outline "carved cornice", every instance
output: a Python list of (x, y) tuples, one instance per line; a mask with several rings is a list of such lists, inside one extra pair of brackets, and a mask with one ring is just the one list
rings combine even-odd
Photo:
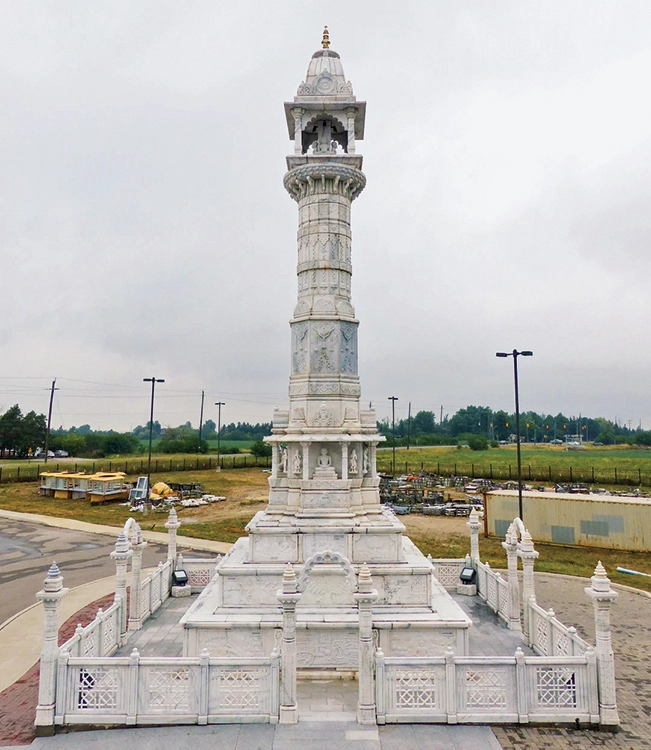
[(321, 164), (308, 164), (297, 167), (287, 172), (284, 178), (284, 186), (292, 198), (297, 201), (307, 196), (322, 193), (340, 194), (352, 201), (359, 195), (366, 185), (366, 177), (361, 170), (342, 164), (330, 162)]

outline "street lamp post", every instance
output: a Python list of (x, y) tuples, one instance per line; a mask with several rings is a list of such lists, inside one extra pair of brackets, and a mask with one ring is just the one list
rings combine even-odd
[(521, 455), (520, 432), (519, 395), (518, 375), (517, 360), (519, 356), (533, 356), (533, 351), (518, 351), (515, 349), (511, 352), (497, 352), (495, 356), (504, 358), (509, 356), (513, 356), (514, 370), (515, 402), (516, 430), (516, 440), (518, 491), (518, 507), (520, 520), (523, 520), (522, 482), (521, 475)]
[(200, 410), (199, 431), (198, 450), (198, 454), (202, 453), (201, 452), (202, 430), (203, 420), (204, 402), (205, 394), (203, 389), (201, 395), (201, 406)]
[(395, 432), (395, 401), (399, 400), (398, 397), (392, 396), (387, 399), (392, 401), (392, 476), (396, 477), (395, 476), (396, 470), (396, 455)]
[(217, 469), (220, 470), (220, 443), (221, 421), (221, 407), (226, 403), (220, 401), (215, 403), (218, 407), (218, 419), (217, 442), (217, 458), (218, 456), (217, 465)]
[(150, 410), (149, 433), (148, 462), (147, 487), (147, 495), (146, 500), (149, 501), (150, 487), (151, 465), (153, 430), (154, 404), (155, 383), (164, 383), (165, 379), (157, 379), (154, 377), (149, 378), (144, 378), (142, 382), (151, 382), (151, 406)]

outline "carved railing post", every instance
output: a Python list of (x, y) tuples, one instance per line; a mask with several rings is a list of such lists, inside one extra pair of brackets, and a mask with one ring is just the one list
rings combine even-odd
[(372, 578), (368, 567), (365, 562), (361, 567), (358, 579), (358, 591), (353, 595), (358, 605), (359, 619), (359, 692), (357, 718), (359, 724), (376, 724), (376, 712), (374, 682), (374, 673), (373, 616), (372, 608), (373, 604), (378, 598), (378, 592), (372, 586)]
[(141, 601), (141, 581), (142, 559), (143, 550), (148, 545), (144, 540), (140, 526), (134, 523), (134, 533), (135, 541), (131, 543), (132, 553), (131, 584), (130, 587), (130, 613), (128, 625), (128, 631), (139, 630), (142, 626)]
[(167, 560), (171, 562), (170, 575), (176, 569), (177, 553), (177, 531), (181, 524), (177, 515), (176, 509), (173, 506), (170, 510), (168, 519), (164, 526), (168, 529), (168, 547)]
[(620, 724), (616, 702), (616, 694), (614, 660), (612, 645), (610, 621), (610, 608), (613, 601), (617, 598), (618, 594), (611, 589), (611, 583), (600, 560), (591, 579), (591, 586), (585, 589), (587, 595), (592, 599), (594, 608), (595, 624), (597, 668), (599, 687), (599, 702), (600, 722), (602, 726), (614, 727)]
[(481, 526), (477, 510), (473, 508), (470, 513), (469, 519), (466, 524), (470, 530), (470, 541), (471, 545), (470, 556), (473, 567), (480, 561), (479, 548), (479, 530)]
[(281, 655), (281, 691), (279, 724), (296, 724), (298, 720), (296, 676), (297, 667), (296, 662), (296, 607), (301, 595), (297, 590), (295, 573), (292, 565), (289, 562), (284, 570), (282, 588), (276, 593), (283, 610), (282, 646)]
[(522, 560), (523, 570), (523, 589), (522, 594), (524, 614), (523, 622), (523, 626), (525, 634), (529, 635), (529, 603), (531, 599), (535, 600), (534, 569), (534, 563), (539, 554), (534, 548), (532, 538), (529, 532), (525, 530), (522, 535), (522, 539), (518, 554)]
[(126, 637), (127, 629), (127, 572), (128, 560), (132, 555), (127, 538), (123, 530), (117, 538), (114, 550), (110, 553), (110, 557), (114, 560), (116, 568), (116, 581), (115, 600), (120, 601), (119, 618), (119, 642), (122, 646)]
[(502, 545), (506, 552), (507, 559), (509, 599), (508, 627), (513, 630), (520, 631), (522, 630), (520, 611), (520, 596), (518, 576), (518, 548), (517, 531), (514, 523), (509, 526), (506, 535), (505, 540)]
[(40, 669), (38, 703), (36, 710), (35, 725), (37, 736), (54, 735), (54, 721), (56, 690), (56, 682), (59, 651), (58, 643), (59, 613), (60, 601), (67, 593), (69, 589), (63, 587), (63, 580), (56, 562), (53, 562), (44, 581), (43, 589), (36, 594), (36, 598), (43, 602), (44, 614), (44, 630), (40, 664)]

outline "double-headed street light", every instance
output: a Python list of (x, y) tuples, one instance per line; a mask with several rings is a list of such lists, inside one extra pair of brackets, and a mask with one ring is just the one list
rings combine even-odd
[(518, 489), (518, 507), (520, 520), (523, 520), (522, 482), (521, 477), (521, 456), (520, 433), (519, 404), (519, 396), (518, 375), (517, 360), (519, 356), (533, 356), (533, 351), (518, 351), (515, 349), (511, 352), (497, 352), (495, 356), (503, 358), (513, 356), (514, 372), (515, 400), (516, 432), (517, 467)]
[(153, 430), (154, 408), (154, 403), (155, 383), (165, 383), (164, 379), (157, 379), (153, 377), (150, 378), (144, 378), (142, 382), (151, 382), (151, 408), (150, 412), (149, 433), (148, 467), (147, 482), (147, 494), (146, 501), (149, 501), (150, 487), (151, 465)]

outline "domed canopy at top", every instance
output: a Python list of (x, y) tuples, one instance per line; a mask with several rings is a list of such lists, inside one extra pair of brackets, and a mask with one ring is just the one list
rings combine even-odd
[[(305, 114), (319, 112), (344, 113), (353, 106), (355, 110), (355, 120), (354, 127), (356, 139), (363, 139), (365, 112), (365, 102), (356, 102), (351, 82), (346, 80), (339, 54), (330, 48), (329, 35), (326, 27), (323, 34), (322, 48), (314, 53), (310, 61), (305, 79), (299, 86), (294, 101), (285, 103), (287, 122), (290, 138), (295, 138), (295, 109), (300, 108)], [(345, 116), (340, 119), (345, 123)]]

